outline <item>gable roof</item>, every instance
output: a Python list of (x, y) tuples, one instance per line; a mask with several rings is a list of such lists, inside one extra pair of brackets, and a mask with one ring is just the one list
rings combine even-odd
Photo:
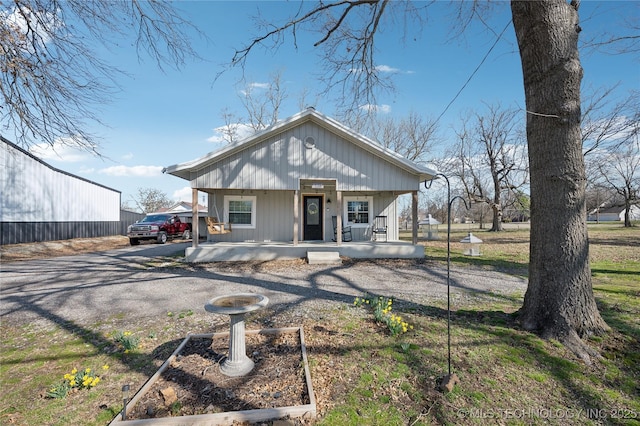
[(609, 213), (618, 214), (625, 210), (627, 208), (626, 207), (622, 205), (620, 206), (611, 206), (607, 208), (600, 209), (598, 213), (603, 214)]
[[(163, 207), (152, 213), (179, 214), (177, 215), (188, 213), (193, 213), (193, 203), (188, 202), (184, 201), (180, 201), (173, 205), (168, 207)], [(202, 213), (206, 213), (208, 210), (208, 208), (198, 203), (197, 205), (198, 209), (198, 212)]]
[[(171, 212), (188, 211), (192, 211), (193, 207), (193, 203), (185, 201), (179, 201), (173, 205), (164, 209), (164, 211)], [(197, 208), (198, 206), (198, 210), (206, 210), (206, 206), (204, 206), (198, 203)]]
[(259, 143), (272, 136), (286, 131), (307, 122), (312, 122), (338, 135), (344, 139), (365, 150), (370, 152), (402, 169), (419, 176), (419, 180), (427, 180), (434, 176), (437, 172), (431, 169), (413, 162), (382, 146), (370, 139), (356, 132), (337, 121), (317, 111), (313, 108), (308, 108), (253, 135), (243, 140), (232, 143), (216, 151), (211, 152), (197, 159), (163, 168), (163, 172), (189, 180), (190, 172), (224, 159)]
[[(589, 214), (597, 214), (595, 213), (604, 214), (619, 214), (625, 211), (626, 207), (623, 205), (613, 205), (613, 206), (597, 208), (591, 211)], [(633, 210), (639, 208), (637, 205), (633, 204), (630, 206), (630, 210)]]

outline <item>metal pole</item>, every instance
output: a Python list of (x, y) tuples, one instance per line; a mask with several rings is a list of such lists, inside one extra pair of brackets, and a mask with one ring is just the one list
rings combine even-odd
[[(445, 179), (447, 186), (447, 199), (448, 203), (447, 218), (447, 337), (448, 359), (448, 375), (451, 376), (451, 339), (450, 324), (451, 320), (450, 297), (450, 244), (451, 222), (451, 209), (453, 201), (460, 198), (464, 203), (466, 208), (469, 208), (464, 198), (457, 196), (451, 199), (451, 194), (450, 183), (448, 179), (444, 174), (438, 173), (433, 177), (440, 176)], [(428, 186), (426, 180), (424, 183), (426, 189), (430, 189), (433, 179), (431, 179)]]
[(451, 377), (451, 343), (450, 320), (451, 316), (450, 301), (450, 243), (451, 221), (451, 210), (452, 202), (450, 196), (450, 188), (448, 179), (444, 178), (447, 180), (448, 194), (447, 231), (447, 315), (447, 333), (448, 339), (447, 343), (448, 349), (448, 373)]
[(122, 420), (125, 421), (126, 419), (126, 414), (128, 398), (129, 396), (130, 386), (129, 384), (125, 384), (122, 388), (123, 404), (122, 416)]

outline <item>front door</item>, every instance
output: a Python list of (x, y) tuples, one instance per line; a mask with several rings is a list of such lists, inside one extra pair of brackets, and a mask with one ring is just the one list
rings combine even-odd
[(304, 213), (303, 218), (304, 222), (303, 227), (303, 240), (323, 240), (323, 220), (322, 197), (318, 196), (304, 196), (303, 199)]

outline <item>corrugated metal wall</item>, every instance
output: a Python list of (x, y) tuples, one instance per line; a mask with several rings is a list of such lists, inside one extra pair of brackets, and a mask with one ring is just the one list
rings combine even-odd
[(3, 138), (0, 144), (0, 189), (0, 222), (29, 222), (40, 223), (63, 222), (120, 222), (120, 192), (54, 168)]
[(52, 167), (21, 148), (0, 136), (0, 245), (77, 238), (86, 238), (124, 234), (129, 223), (133, 223), (136, 219), (126, 217), (121, 224), (120, 205), (120, 192)]
[(126, 210), (120, 210), (120, 222), (119, 235), (126, 235), (128, 226), (138, 221), (143, 219), (146, 215), (142, 213), (139, 213)]
[[(300, 179), (337, 179), (339, 191), (416, 191), (416, 176), (370, 152), (343, 139), (314, 123), (309, 122), (266, 140), (205, 168), (198, 171), (191, 185), (200, 188), (251, 188), (271, 190), (298, 190)], [(309, 136), (314, 138), (316, 145), (308, 149), (304, 142)]]
[(119, 222), (1, 222), (0, 245), (27, 243), (78, 238), (89, 238), (106, 236), (119, 235), (121, 227)]
[(61, 240), (77, 238), (92, 238), (119, 235), (126, 235), (128, 226), (138, 220), (142, 219), (146, 215), (138, 213), (122, 210), (121, 215), (121, 220), (117, 222), (6, 222), (0, 223), (0, 245), (27, 243)]

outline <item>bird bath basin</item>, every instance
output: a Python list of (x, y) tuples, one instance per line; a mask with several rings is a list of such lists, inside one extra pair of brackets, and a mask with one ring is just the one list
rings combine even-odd
[(205, 306), (205, 311), (220, 314), (226, 314), (230, 316), (229, 353), (228, 357), (220, 364), (220, 371), (227, 376), (236, 377), (243, 376), (249, 373), (254, 367), (254, 362), (246, 354), (244, 314), (263, 308), (268, 304), (268, 299), (266, 296), (252, 293), (240, 293), (229, 295), (221, 296), (211, 299)]

